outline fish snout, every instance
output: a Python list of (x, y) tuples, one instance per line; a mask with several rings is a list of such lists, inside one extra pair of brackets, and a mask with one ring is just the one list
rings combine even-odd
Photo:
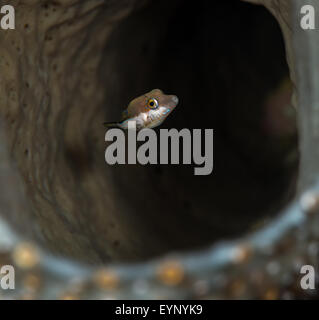
[(178, 97), (175, 95), (172, 96), (172, 101), (173, 101), (175, 105), (177, 105), (179, 101)]

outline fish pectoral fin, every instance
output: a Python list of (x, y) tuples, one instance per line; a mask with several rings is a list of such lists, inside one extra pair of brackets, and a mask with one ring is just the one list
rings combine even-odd
[(128, 115), (128, 110), (124, 110), (122, 113), (121, 117), (121, 121), (123, 121), (127, 120), (129, 116)]

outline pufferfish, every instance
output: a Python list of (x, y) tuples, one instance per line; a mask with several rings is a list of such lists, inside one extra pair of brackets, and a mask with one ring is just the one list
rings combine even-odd
[(174, 95), (167, 95), (163, 93), (160, 89), (153, 89), (153, 90), (143, 95), (136, 98), (130, 102), (126, 110), (122, 114), (122, 119), (118, 122), (105, 122), (103, 126), (111, 128), (116, 128), (128, 129), (128, 121), (136, 121), (136, 129), (139, 130), (145, 128), (153, 128), (158, 126), (162, 124), (167, 117), (174, 109), (178, 103), (178, 97)]

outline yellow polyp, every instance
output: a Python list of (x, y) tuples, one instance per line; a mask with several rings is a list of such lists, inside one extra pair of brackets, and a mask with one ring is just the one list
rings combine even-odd
[(104, 269), (99, 269), (93, 276), (93, 280), (96, 285), (97, 286), (102, 289), (111, 290), (112, 290), (118, 287), (119, 281), (119, 279), (116, 273), (112, 270)]
[(268, 289), (265, 294), (264, 297), (265, 300), (274, 300), (278, 299), (278, 290), (275, 288), (270, 288), (272, 289)]
[(25, 276), (23, 280), (23, 284), (25, 288), (35, 291), (39, 289), (41, 285), (41, 280), (39, 276), (33, 274), (29, 274)]
[(178, 261), (168, 261), (163, 263), (163, 264), (159, 266), (157, 274), (160, 281), (166, 285), (173, 286), (175, 286), (181, 283), (185, 276), (183, 267), (182, 266)]
[(234, 262), (237, 263), (243, 263), (248, 261), (252, 253), (252, 252), (251, 248), (247, 245), (240, 245), (235, 249)]
[(16, 246), (16, 247), (13, 252), (13, 259), (16, 265), (21, 268), (26, 269), (32, 268), (32, 267), (36, 266), (39, 262), (39, 255), (35, 247), (31, 244), (25, 242)]
[(59, 299), (60, 300), (78, 300), (80, 299), (76, 296), (71, 294), (66, 294), (62, 295)]

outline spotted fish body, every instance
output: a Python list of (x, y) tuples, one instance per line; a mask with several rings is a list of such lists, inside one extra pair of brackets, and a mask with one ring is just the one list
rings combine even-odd
[(136, 121), (136, 129), (139, 130), (145, 128), (153, 128), (159, 126), (174, 109), (178, 103), (178, 98), (174, 95), (167, 95), (163, 93), (160, 89), (155, 89), (131, 101), (126, 110), (123, 112), (121, 122), (105, 122), (103, 126), (110, 127), (116, 127), (124, 129), (128, 129), (128, 121)]

